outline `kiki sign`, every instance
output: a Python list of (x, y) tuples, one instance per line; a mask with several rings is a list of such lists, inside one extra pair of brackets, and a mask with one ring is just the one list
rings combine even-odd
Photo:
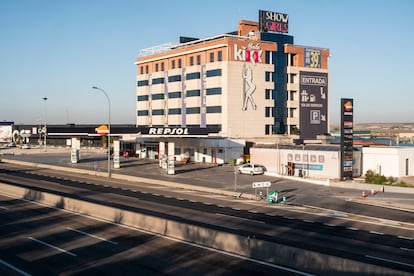
[(286, 14), (268, 11), (265, 11), (259, 10), (259, 28), (261, 32), (266, 32), (270, 31), (271, 32), (288, 33), (288, 15)]
[(262, 62), (261, 55), (262, 55), (262, 51), (258, 43), (257, 44), (251, 43), (250, 43), (246, 46), (241, 46), (241, 48), (236, 44), (234, 44), (234, 59), (236, 60), (250, 62), (253, 64), (255, 64), (259, 62)]

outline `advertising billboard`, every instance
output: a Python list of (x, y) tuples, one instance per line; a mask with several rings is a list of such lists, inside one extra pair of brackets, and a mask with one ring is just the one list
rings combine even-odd
[(12, 128), (13, 122), (0, 122), (0, 143), (10, 143), (12, 140)]
[(305, 50), (304, 67), (313, 68), (321, 68), (321, 51), (317, 49), (304, 48), (304, 52)]
[(259, 10), (259, 28), (260, 32), (269, 32), (288, 33), (288, 14), (285, 14), (276, 12)]
[(351, 179), (353, 175), (353, 111), (354, 113), (353, 99), (342, 98), (341, 101), (341, 179)]
[(328, 129), (327, 122), (328, 89), (328, 73), (308, 72), (300, 71), (300, 98), (299, 103), (300, 107), (300, 139), (307, 140), (313, 140), (317, 138), (317, 135), (326, 134)]

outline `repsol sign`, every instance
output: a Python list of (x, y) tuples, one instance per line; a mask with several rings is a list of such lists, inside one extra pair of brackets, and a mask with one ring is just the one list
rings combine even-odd
[(188, 128), (182, 128), (180, 127), (176, 128), (162, 127), (150, 127), (148, 130), (148, 135), (188, 135), (189, 133), (189, 132)]

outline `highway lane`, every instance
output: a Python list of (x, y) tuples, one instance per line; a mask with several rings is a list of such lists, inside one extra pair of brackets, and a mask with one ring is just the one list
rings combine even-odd
[[(308, 249), (319, 250), (324, 253), (341, 255), (367, 262), (385, 263), (390, 266), (404, 267), (409, 270), (412, 266), (413, 232), (410, 223), (401, 228), (402, 222), (389, 226), (373, 223), (367, 224), (359, 217), (358, 227), (353, 220), (343, 218), (349, 214), (337, 214), (332, 217), (322, 217), (304, 212), (291, 212), (300, 208), (293, 209), (267, 208), (257, 204), (248, 204), (238, 201), (227, 201), (222, 199), (205, 197), (200, 198), (190, 193), (173, 194), (169, 195), (168, 191), (162, 190), (160, 194), (152, 192), (140, 192), (136, 190), (130, 190), (130, 184), (126, 185), (112, 180), (109, 184), (102, 179), (94, 179), (99, 183), (88, 184), (67, 179), (50, 178), (42, 172), (36, 171), (9, 171), (3, 170), (2, 176), (8, 181), (15, 177), (14, 181), (30, 182), (31, 186), (39, 185), (44, 189), (52, 189), (78, 196), (87, 196), (91, 199), (116, 202), (131, 206), (142, 212), (155, 212), (159, 215), (165, 215), (166, 205), (169, 214), (176, 214), (171, 218), (179, 220), (191, 219), (193, 223), (202, 223), (209, 227), (219, 227), (227, 231), (242, 231), (246, 236), (283, 242), (296, 246), (301, 245)], [(206, 204), (206, 198), (210, 201)], [(390, 251), (393, 255), (389, 256)]]
[(71, 275), (75, 274), (92, 275), (161, 275), (226, 274), (249, 275), (255, 274), (266, 275), (311, 275), (297, 270), (257, 261), (180, 241), (112, 223), (95, 219), (23, 200), (18, 200), (0, 196), (0, 218), (2, 222), (0, 229), (0, 275)]

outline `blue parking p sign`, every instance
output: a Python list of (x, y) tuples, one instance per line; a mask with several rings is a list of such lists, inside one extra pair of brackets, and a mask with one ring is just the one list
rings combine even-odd
[(321, 111), (319, 110), (310, 110), (310, 124), (320, 124), (321, 122)]

